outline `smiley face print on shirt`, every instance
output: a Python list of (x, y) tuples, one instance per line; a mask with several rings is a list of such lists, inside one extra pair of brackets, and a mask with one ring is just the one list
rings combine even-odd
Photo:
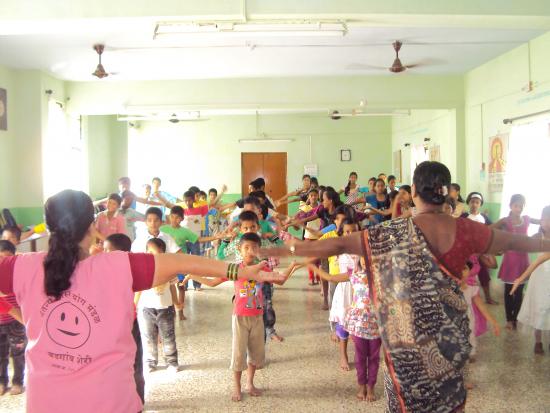
[(69, 302), (62, 302), (52, 309), (46, 321), (46, 328), (50, 339), (59, 345), (71, 349), (76, 349), (82, 346), (88, 341), (91, 331), (91, 325), (85, 313), (75, 305)]

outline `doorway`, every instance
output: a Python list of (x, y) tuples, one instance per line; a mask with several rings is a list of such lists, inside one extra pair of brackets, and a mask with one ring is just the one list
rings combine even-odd
[[(256, 178), (263, 177), (266, 183), (266, 194), (270, 196), (273, 200), (279, 199), (287, 193), (287, 152), (256, 153), (241, 153), (241, 183), (243, 196), (248, 193), (248, 184)], [(279, 212), (286, 215), (288, 210), (286, 204), (276, 209)]]

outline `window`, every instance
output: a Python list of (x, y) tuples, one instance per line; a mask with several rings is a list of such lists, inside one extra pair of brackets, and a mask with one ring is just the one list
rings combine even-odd
[[(526, 198), (526, 206), (523, 213), (534, 218), (540, 218), (542, 209), (550, 203), (545, 185), (548, 172), (548, 159), (550, 155), (550, 119), (544, 119), (530, 123), (514, 126), (511, 131), (509, 140), (508, 161), (505, 174), (501, 205), (501, 217), (507, 216), (509, 212), (509, 200), (514, 193), (523, 194)], [(529, 234), (534, 234), (539, 228), (535, 226), (531, 226)]]
[(43, 193), (45, 199), (65, 189), (88, 191), (87, 179), (86, 162), (80, 127), (80, 118), (74, 118), (66, 115), (62, 104), (52, 99), (48, 104), (48, 121), (47, 130), (43, 140), (43, 160), (42, 164), (43, 176)]

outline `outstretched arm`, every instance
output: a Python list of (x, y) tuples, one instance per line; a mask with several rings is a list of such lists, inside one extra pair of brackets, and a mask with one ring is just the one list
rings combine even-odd
[[(155, 255), (155, 269), (152, 287), (161, 285), (173, 279), (174, 274), (191, 274), (202, 275), (220, 278), (226, 278), (229, 264), (225, 262), (186, 254), (168, 254)], [(273, 282), (283, 280), (284, 276), (277, 272), (263, 272), (264, 264), (238, 268), (238, 278), (248, 279), (263, 282)]]
[(162, 204), (169, 208), (172, 208), (176, 205), (164, 198), (160, 192), (156, 192), (154, 195), (162, 202)]
[(550, 259), (550, 252), (539, 256), (534, 262), (532, 262), (522, 275), (515, 280), (513, 284), (512, 290), (510, 291), (510, 295), (513, 295), (517, 289), (527, 278), (531, 276), (535, 269), (545, 262)]
[(319, 267), (311, 264), (309, 265), (308, 264), (308, 269), (309, 269), (322, 278), (327, 281), (335, 282), (336, 283), (349, 281), (350, 277), (348, 273), (344, 273), (333, 275), (331, 275)]
[(363, 232), (357, 232), (348, 236), (342, 237), (338, 237), (312, 242), (307, 242), (294, 240), (290, 240), (285, 246), (272, 248), (261, 248), (261, 256), (268, 256), (277, 257), (294, 255), (297, 256), (324, 258), (345, 253), (359, 255), (363, 255), (362, 236)]
[(199, 282), (210, 287), (215, 287), (225, 282), (226, 281), (220, 278), (215, 278), (205, 277), (193, 275), (190, 275), (186, 277), (186, 281), (188, 278)]
[(534, 238), (523, 235), (514, 234), (506, 231), (496, 230), (493, 230), (493, 237), (488, 253), (493, 254), (498, 254), (507, 251), (532, 252), (550, 252), (550, 239)]

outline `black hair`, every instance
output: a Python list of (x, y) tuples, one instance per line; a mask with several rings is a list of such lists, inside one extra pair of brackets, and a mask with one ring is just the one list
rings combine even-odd
[(184, 198), (193, 198), (194, 200), (195, 192), (191, 190), (190, 190), (186, 191), (185, 191), (183, 195)]
[(481, 205), (483, 206), (484, 202), (484, 198), (482, 194), (479, 192), (472, 192), (467, 196), (466, 203), (467, 204), (469, 204), (472, 199), (472, 198), (477, 197), (475, 198), (479, 197), (481, 201)]
[(442, 205), (445, 201), (447, 194), (447, 189), (449, 188), (451, 181), (451, 175), (449, 170), (444, 164), (434, 161), (424, 161), (417, 166), (414, 172), (413, 180), (418, 196), (426, 203), (434, 205)]
[(356, 225), (360, 230), (360, 226), (356, 219), (346, 217), (342, 222), (339, 228), (338, 229), (337, 234), (340, 236), (344, 235), (343, 234), (344, 225)]
[(332, 201), (334, 208), (336, 208), (341, 205), (342, 205), (342, 202), (338, 193), (331, 187), (327, 187), (327, 188), (324, 192), (324, 196), (325, 196), (330, 200)]
[(466, 267), (467, 266), (469, 270), (472, 270), (473, 266), (473, 263), (472, 262), (468, 260), (466, 263)]
[(111, 193), (108, 198), (108, 200), (113, 200), (118, 203), (119, 207), (120, 206), (122, 202), (122, 198), (119, 194), (115, 193)]
[(261, 247), (261, 239), (259, 235), (255, 233), (247, 233), (243, 234), (240, 240), (241, 245), (242, 243), (247, 241), (256, 243), (257, 245)]
[(458, 192), (458, 196), (457, 201), (461, 203), (464, 203), (464, 199), (462, 197), (460, 193), (461, 189), (460, 185), (457, 183), (451, 183), (450, 188), (451, 188)]
[(2, 232), (5, 231), (7, 231), (13, 234), (19, 242), (21, 239), (21, 235), (22, 233), (20, 228), (16, 226), (7, 226), (9, 227), (5, 227)]
[(144, 184), (143, 187), (145, 188), (149, 188), (150, 191), (151, 189), (151, 185), (149, 184)]
[(197, 192), (199, 193), (199, 196), (205, 197), (206, 199), (207, 195), (204, 191), (200, 190), (202, 191)]
[(389, 175), (387, 178), (388, 184), (389, 182), (389, 181), (393, 180), (397, 180), (396, 176), (393, 175)]
[(94, 220), (94, 208), (91, 198), (83, 192), (72, 190), (64, 190), (49, 198), (45, 204), (45, 220), (50, 233), (48, 252), (44, 260), (44, 285), (46, 295), (53, 297), (58, 301), (61, 297), (62, 293), (71, 287), (71, 277), (77, 265), (81, 253), (79, 244), (87, 234), (90, 227)]
[(252, 211), (244, 211), (242, 212), (241, 212), (238, 218), (240, 223), (244, 222), (245, 221), (252, 221), (256, 223), (257, 224), (259, 224), (259, 220), (257, 214)]
[(317, 177), (311, 177), (310, 180), (312, 185), (320, 186), (319, 185)]
[(388, 194), (388, 198), (390, 199), (390, 202), (393, 202), (396, 197), (397, 196), (399, 192), (397, 190), (393, 190)]
[(200, 189), (196, 186), (193, 186), (189, 187), (188, 191), (193, 192), (193, 197), (195, 193), (200, 192)]
[(456, 210), (456, 200), (449, 196), (447, 196), (445, 200), (445, 204), (449, 205), (453, 212)]
[(336, 215), (342, 214), (346, 216), (346, 218), (353, 219), (354, 219), (355, 214), (355, 210), (351, 205), (343, 204), (336, 208), (336, 209), (333, 215), (336, 217)]
[(7, 240), (0, 240), (0, 252), (8, 252), (12, 255), (15, 255), (16, 253), (16, 248), (14, 244)]
[(163, 184), (162, 183), (161, 179), (158, 177), (154, 177), (151, 182), (158, 181), (159, 185)]
[(131, 239), (125, 234), (120, 233), (116, 233), (108, 236), (105, 240), (109, 242), (113, 246), (115, 250), (119, 251), (130, 252), (132, 243)]
[(386, 188), (386, 183), (383, 179), (379, 178), (378, 177), (375, 181), (374, 187), (375, 186), (376, 188), (377, 183), (380, 182), (384, 185), (384, 188)]
[[(345, 188), (344, 192), (347, 197), (348, 195), (350, 190), (351, 182), (349, 179), (348, 182)], [(349, 175), (349, 177), (354, 176), (357, 178), (358, 176), (356, 172), (351, 172)]]
[(388, 176), (384, 173), (379, 173), (378, 176), (379, 177), (383, 175), (384, 176)]
[(147, 245), (153, 245), (157, 247), (160, 251), (161, 253), (165, 253), (166, 251), (166, 244), (162, 239), (158, 238), (152, 238), (147, 241)]
[(130, 183), (131, 181), (129, 177), (125, 176), (124, 177), (120, 177), (118, 180), (118, 183), (122, 183), (125, 182)]
[(162, 213), (161, 209), (157, 207), (149, 207), (146, 211), (145, 215), (147, 218), (147, 216), (152, 214), (155, 215), (162, 221), (163, 214)]
[(513, 205), (511, 204), (520, 203), (524, 205), (525, 205), (526, 201), (526, 198), (521, 194), (515, 194), (511, 197), (509, 206), (511, 207)]
[[(263, 178), (257, 178), (249, 183), (253, 190), (253, 192), (261, 190), (262, 186), (265, 186), (265, 180), (264, 182)], [(259, 180), (262, 179), (262, 181)]]
[(178, 216), (182, 219), (184, 218), (184, 211), (182, 207), (178, 205), (176, 205), (171, 208), (170, 213)]
[(403, 190), (409, 193), (410, 195), (412, 192), (412, 190), (410, 185), (405, 184), (405, 185), (400, 186), (399, 189), (399, 190)]
[(316, 188), (312, 188), (308, 191), (308, 195), (313, 192), (319, 194), (319, 190)]
[(375, 183), (377, 179), (376, 177), (372, 177), (370, 178), (369, 178), (368, 182), (374, 181)]
[(218, 194), (218, 192), (216, 188), (212, 188), (208, 190), (209, 194), (211, 193), (215, 193), (216, 197)]
[(305, 174), (302, 176), (302, 180), (303, 180), (307, 178), (311, 180), (311, 175), (307, 174)]
[(250, 204), (255, 206), (259, 208), (261, 207), (261, 204), (258, 198), (254, 196), (250, 196), (250, 195), (243, 199), (243, 205)]

